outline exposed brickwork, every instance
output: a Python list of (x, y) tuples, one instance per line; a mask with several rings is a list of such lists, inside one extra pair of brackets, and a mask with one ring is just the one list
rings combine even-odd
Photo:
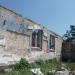
[(6, 37), (5, 35), (6, 39), (6, 46), (5, 47), (7, 48), (4, 48), (8, 51), (10, 51), (17, 54), (26, 54), (29, 47), (29, 36), (21, 35), (20, 35), (16, 33), (10, 32), (6, 32)]
[[(4, 21), (5, 19), (6, 21), (6, 25), (5, 28), (1, 29), (3, 28), (0, 28), (0, 35), (3, 35), (4, 36), (4, 40), (6, 40), (2, 42), (4, 43), (3, 46), (0, 46), (1, 49), (0, 50), (3, 50), (13, 54), (21, 55), (25, 57), (29, 60), (34, 60), (35, 58), (35, 60), (39, 58), (45, 59), (54, 58), (60, 58), (61, 53), (62, 41), (63, 41), (61, 37), (55, 33), (47, 30), (46, 28), (39, 24), (34, 22), (34, 21), (31, 20), (23, 17), (20, 15), (12, 11), (11, 11), (8, 9), (1, 7), (0, 8), (0, 16), (1, 14), (0, 19), (1, 19), (0, 23), (0, 27), (1, 25)], [(37, 47), (33, 48), (32, 47), (32, 32), (35, 28), (35, 30), (39, 29), (43, 30), (43, 38), (45, 38), (41, 40), (43, 40), (42, 43), (42, 50), (41, 50), (38, 48)], [(14, 26), (14, 24), (18, 26), (19, 26), (23, 25), (28, 27), (28, 31), (27, 29), (26, 34), (22, 34), (24, 33), (21, 34), (19, 31), (19, 30), (18, 28), (15, 32), (9, 31), (7, 31), (7, 27), (6, 27), (9, 23), (10, 26), (12, 22)], [(50, 35), (53, 35), (55, 38), (55, 50), (52, 51), (54, 52), (50, 52), (49, 45), (50, 39)]]

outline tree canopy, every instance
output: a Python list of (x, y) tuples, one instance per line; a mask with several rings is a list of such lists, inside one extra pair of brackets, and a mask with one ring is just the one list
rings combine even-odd
[(70, 25), (70, 30), (67, 30), (65, 35), (64, 33), (63, 39), (68, 42), (74, 43), (75, 45), (75, 25)]

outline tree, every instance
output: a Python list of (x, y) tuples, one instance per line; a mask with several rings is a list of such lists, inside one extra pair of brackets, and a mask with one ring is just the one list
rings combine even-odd
[(63, 37), (65, 41), (70, 42), (75, 44), (75, 26), (74, 25), (70, 25), (70, 30), (68, 30), (67, 29), (66, 34), (65, 33)]

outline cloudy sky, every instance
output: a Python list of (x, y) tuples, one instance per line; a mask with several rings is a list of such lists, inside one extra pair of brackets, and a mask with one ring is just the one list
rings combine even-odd
[(15, 12), (19, 13), (25, 17), (27, 17), (33, 20), (38, 23), (42, 24), (43, 25), (49, 29), (57, 33), (62, 36), (64, 33), (65, 35), (66, 30), (68, 30), (70, 25), (75, 25), (75, 0), (0, 0), (0, 5), (2, 5), (10, 9), (15, 11)]

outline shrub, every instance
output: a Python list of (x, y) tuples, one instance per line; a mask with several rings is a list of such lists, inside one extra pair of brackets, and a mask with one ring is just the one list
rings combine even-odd
[(44, 61), (40, 59), (35, 62), (38, 66), (39, 64), (40, 66), (45, 64), (45, 61)]
[(31, 68), (38, 68), (39, 67), (36, 63), (32, 63), (30, 64)]
[(0, 73), (5, 73), (4, 69), (0, 68)]
[(25, 69), (23, 70), (28, 69), (30, 68), (30, 64), (28, 63), (29, 62), (24, 59), (24, 58), (20, 58), (22, 59), (17, 63), (14, 65), (14, 69), (17, 70), (22, 70)]

